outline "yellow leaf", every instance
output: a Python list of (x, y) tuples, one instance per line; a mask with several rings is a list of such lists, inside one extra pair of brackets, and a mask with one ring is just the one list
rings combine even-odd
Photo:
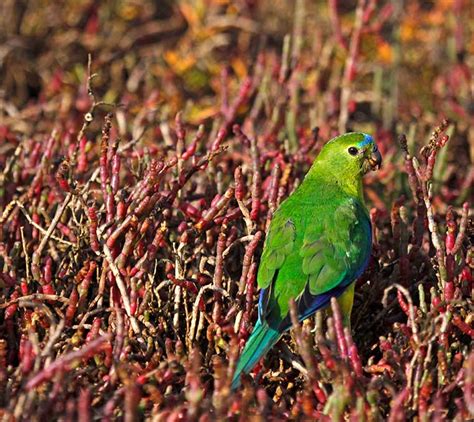
[(392, 63), (393, 56), (393, 52), (391, 47), (387, 42), (383, 41), (379, 41), (378, 43), (377, 50), (379, 59), (385, 64), (389, 64)]
[(192, 124), (199, 124), (203, 121), (216, 115), (218, 112), (217, 106), (213, 105), (214, 106), (204, 107), (205, 108), (199, 107), (192, 107), (187, 116), (187, 120)]
[(169, 50), (164, 53), (164, 58), (168, 65), (178, 74), (182, 74), (196, 64), (196, 59), (192, 56), (190, 54), (183, 57), (179, 55), (173, 50)]
[(179, 6), (181, 12), (185, 19), (191, 27), (198, 25), (199, 21), (199, 17), (197, 12), (197, 8), (193, 6), (190, 4), (185, 3), (181, 3)]
[(244, 62), (241, 58), (237, 57), (232, 60), (232, 61), (231, 65), (234, 71), (239, 78), (239, 79), (243, 79), (247, 74), (247, 67), (246, 67)]

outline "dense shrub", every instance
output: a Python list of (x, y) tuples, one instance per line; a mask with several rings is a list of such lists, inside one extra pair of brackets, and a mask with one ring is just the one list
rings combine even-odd
[[(223, 1), (139, 2), (121, 0), (109, 4), (83, 1), (67, 3), (6, 1), (3, 5), (0, 117), (0, 414), (7, 420), (80, 419), (232, 420), (249, 418), (339, 420), (466, 420), (473, 417), (474, 355), (470, 349), (474, 335), (472, 306), (473, 230), (469, 214), (473, 180), (472, 45), (468, 45), (469, 2), (409, 2), (404, 9), (395, 2), (374, 1), (344, 2)], [(256, 317), (258, 263), (266, 229), (277, 206), (299, 184), (321, 146), (332, 136), (352, 129), (373, 133), (384, 157), (383, 169), (366, 177), (366, 197), (371, 209), (374, 243), (370, 267), (358, 282), (351, 332), (343, 329), (337, 304), (296, 328), (275, 347), (235, 394), (230, 391), (231, 372)]]

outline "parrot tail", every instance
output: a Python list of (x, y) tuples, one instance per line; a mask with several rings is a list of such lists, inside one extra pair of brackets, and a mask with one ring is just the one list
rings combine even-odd
[(242, 373), (248, 374), (256, 364), (280, 338), (281, 333), (275, 329), (271, 328), (268, 324), (258, 321), (255, 326), (251, 335), (246, 344), (238, 361), (232, 382), (231, 388), (234, 390), (238, 388), (241, 382), (240, 378)]

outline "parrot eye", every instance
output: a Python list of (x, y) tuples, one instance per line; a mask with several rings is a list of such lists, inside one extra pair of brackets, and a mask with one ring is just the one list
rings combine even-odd
[(349, 154), (353, 156), (357, 155), (358, 151), (359, 150), (355, 147), (350, 147), (348, 150)]

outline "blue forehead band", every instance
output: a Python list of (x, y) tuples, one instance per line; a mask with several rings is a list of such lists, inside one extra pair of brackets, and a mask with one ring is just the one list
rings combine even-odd
[(359, 147), (364, 147), (370, 144), (373, 144), (374, 142), (372, 136), (365, 134), (364, 133), (364, 137), (358, 144)]

